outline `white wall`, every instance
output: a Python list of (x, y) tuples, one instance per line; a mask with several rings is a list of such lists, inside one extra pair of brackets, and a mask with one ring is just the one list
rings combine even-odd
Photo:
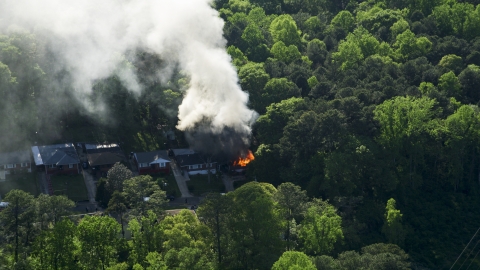
[[(191, 175), (201, 174), (205, 175), (208, 174), (208, 170), (192, 170), (194, 171), (189, 171), (188, 174)], [(216, 173), (216, 169), (212, 169), (209, 171), (213, 174), (215, 174)]]

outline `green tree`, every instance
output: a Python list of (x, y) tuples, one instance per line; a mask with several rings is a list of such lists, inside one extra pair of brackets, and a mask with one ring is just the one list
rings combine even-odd
[(408, 260), (408, 255), (400, 248), (396, 245), (392, 244), (377, 243), (362, 248), (361, 254), (354, 251), (347, 251), (340, 254), (339, 255), (335, 263), (336, 267), (332, 269), (348, 269), (346, 270), (364, 269), (381, 270), (385, 269), (406, 270), (411, 269)]
[(38, 258), (39, 264), (39, 269), (78, 269), (76, 262), (76, 256), (77, 248), (75, 244), (75, 240), (76, 228), (72, 221), (66, 218), (56, 223), (52, 230), (46, 230), (36, 239), (32, 253), (35, 258)]
[(317, 269), (328, 270), (336, 270), (340, 269), (336, 260), (333, 258), (329, 256), (325, 255), (320, 255), (322, 256), (317, 256), (312, 258), (312, 260)]
[(463, 25), (463, 35), (467, 40), (471, 40), (479, 36), (480, 36), (480, 5), (477, 5), (475, 10), (467, 12), (465, 21)]
[(465, 103), (471, 103), (476, 104), (480, 99), (480, 91), (478, 91), (480, 84), (480, 67), (473, 64), (467, 66), (458, 76), (458, 78), (463, 89), (463, 98), (465, 99)]
[(263, 90), (261, 97), (261, 105), (255, 108), (260, 113), (264, 112), (266, 107), (273, 103), (277, 103), (292, 97), (300, 97), (301, 91), (297, 85), (285, 78), (271, 78), (266, 84)]
[(398, 48), (395, 52), (400, 59), (410, 59), (418, 57), (423, 56), (432, 49), (432, 43), (427, 37), (422, 37), (416, 38), (414, 33), (407, 29), (407, 30), (402, 33), (397, 35), (395, 43), (393, 45), (394, 48)]
[(13, 77), (11, 72), (8, 66), (1, 62), (0, 63), (0, 84), (2, 87), (2, 92), (4, 92), (4, 94), (8, 93), (8, 89), (12, 87), (16, 80), (15, 77)]
[(357, 43), (350, 42), (347, 36), (347, 41), (341, 41), (338, 47), (338, 52), (333, 53), (332, 58), (334, 61), (339, 63), (342, 70), (350, 69), (355, 67), (365, 58), (360, 48)]
[(272, 37), (275, 43), (281, 41), (287, 46), (294, 45), (300, 45), (300, 32), (297, 28), (296, 23), (290, 15), (286, 14), (285, 15), (281, 15), (274, 19), (271, 23), (269, 30)]
[(301, 252), (295, 251), (285, 251), (282, 255), (274, 264), (272, 267), (272, 270), (296, 270), (298, 269), (313, 270), (317, 269), (308, 256)]
[(421, 180), (417, 173), (418, 166), (422, 163), (423, 157), (424, 142), (428, 135), (434, 133), (438, 126), (438, 122), (433, 120), (437, 112), (434, 108), (436, 104), (436, 100), (425, 97), (420, 98), (406, 97), (396, 97), (386, 101), (376, 107), (374, 111), (374, 119), (380, 123), (380, 135), (377, 140), (390, 151), (392, 155), (392, 159), (397, 163), (397, 170), (401, 170), (408, 173), (406, 173), (412, 186), (417, 182)]
[(102, 177), (102, 179), (101, 177), (97, 183), (97, 187), (96, 189), (95, 200), (103, 207), (108, 207), (109, 200), (111, 199), (112, 193), (111, 194), (107, 187), (107, 179), (106, 179)]
[(29, 239), (30, 227), (32, 226), (34, 214), (34, 196), (21, 190), (12, 190), (6, 194), (4, 201), (8, 202), (9, 204), (4, 210), (0, 212), (0, 219), (7, 234), (7, 241), (13, 245), (14, 261), (15, 263), (19, 260), (18, 256), (25, 242), (27, 245), (31, 239)]
[(311, 110), (307, 110), (297, 114), (295, 120), (291, 119), (283, 129), (283, 136), (280, 140), (280, 145), (281, 156), (286, 158), (295, 159), (294, 161), (304, 162), (320, 151), (330, 152), (337, 148), (345, 139), (346, 130), (345, 115), (338, 110), (332, 109), (321, 113), (317, 113)]
[(188, 210), (183, 210), (175, 216), (168, 216), (161, 222), (160, 227), (163, 235), (164, 243), (163, 241), (164, 259), (169, 269), (180, 269), (184, 270), (193, 269), (215, 269), (214, 256), (211, 248), (212, 244), (210, 231), (207, 226), (203, 224)]
[(460, 97), (461, 91), (461, 85), (459, 80), (453, 71), (444, 74), (439, 78), (438, 89), (443, 92), (447, 94), (447, 96), (452, 97)]
[(220, 194), (216, 193), (210, 193), (199, 207), (197, 212), (202, 221), (208, 226), (214, 238), (215, 246), (215, 250), (219, 266), (226, 267), (222, 262), (226, 256), (225, 251), (227, 248), (227, 223), (229, 212), (229, 205), (232, 203), (229, 196), (224, 196)]
[(408, 3), (408, 7), (411, 11), (416, 10), (420, 11), (427, 16), (431, 13), (433, 9), (442, 3), (442, 0), (423, 0), (417, 1), (409, 0)]
[(314, 88), (315, 86), (319, 84), (319, 83), (318, 79), (314, 76), (313, 76), (311, 77), (307, 80), (307, 81), (309, 85), (310, 88)]
[(232, 61), (233, 63), (237, 68), (238, 69), (242, 66), (247, 63), (248, 60), (241, 50), (236, 47), (232, 45), (227, 48), (227, 53), (232, 57)]
[(272, 104), (267, 107), (267, 111), (264, 115), (260, 116), (255, 125), (258, 135), (259, 139), (265, 144), (273, 144), (278, 143), (282, 135), (284, 127), (286, 126), (290, 117), (294, 115), (295, 112), (302, 109), (305, 105), (305, 101), (301, 98), (294, 97), (289, 99), (282, 101), (278, 103)]
[(263, 89), (270, 77), (265, 71), (263, 63), (256, 63), (250, 62), (241, 67), (239, 71), (239, 77), (242, 88), (253, 93), (258, 92)]
[(287, 47), (282, 41), (278, 41), (272, 46), (271, 50), (270, 50), (273, 55), (275, 58), (288, 64), (296, 60), (301, 58), (301, 54), (298, 49), (295, 45), (291, 45)]
[(389, 46), (385, 43), (381, 43), (363, 27), (358, 27), (354, 32), (347, 35), (346, 39), (341, 41), (338, 47), (338, 52), (333, 53), (332, 58), (334, 61), (340, 63), (342, 70), (350, 69), (358, 65), (361, 61), (369, 56), (376, 54), (387, 55), (389, 50)]
[(336, 27), (342, 28), (347, 33), (351, 32), (353, 29), (355, 25), (355, 19), (353, 15), (348, 11), (346, 10), (342, 10), (332, 19), (331, 24)]
[(255, 23), (249, 23), (243, 32), (242, 39), (248, 46), (246, 50), (246, 53), (249, 59), (258, 62), (262, 62), (266, 60), (269, 55), (269, 51), (267, 45), (265, 44), (265, 40), (263, 32), (261, 28)]
[(35, 210), (37, 217), (37, 219), (40, 223), (42, 230), (47, 228), (50, 224), (55, 225), (59, 221), (61, 217), (70, 214), (70, 209), (74, 207), (75, 203), (67, 198), (66, 196), (51, 196), (44, 194), (40, 194), (35, 201)]
[(147, 255), (146, 259), (149, 265), (147, 266), (146, 270), (168, 270), (168, 268), (164, 261), (163, 260), (161, 254), (160, 254), (156, 252), (152, 252)]
[(424, 95), (428, 96), (437, 91), (435, 86), (432, 83), (428, 82), (422, 82), (419, 87), (420, 92)]
[(127, 210), (126, 203), (126, 199), (123, 194), (117, 191), (116, 190), (113, 194), (113, 195), (108, 204), (108, 206), (106, 210), (106, 213), (113, 213), (119, 216), (120, 220), (121, 229), (123, 238), (125, 238), (124, 225), (124, 215), (126, 214)]
[(453, 54), (451, 54), (443, 56), (438, 65), (445, 68), (450, 70), (456, 73), (457, 75), (463, 68), (463, 61), (461, 57)]
[(257, 107), (256, 102), (260, 100), (261, 93), (263, 89), (270, 78), (270, 77), (266, 72), (264, 68), (264, 63), (259, 63), (250, 62), (242, 66), (239, 70), (239, 79), (243, 90), (248, 91), (250, 99), (250, 102), (252, 102), (253, 107)]
[[(445, 145), (450, 157), (447, 166), (448, 171), (447, 172), (448, 178), (453, 185), (455, 192), (460, 186), (461, 182), (466, 174), (465, 171), (470, 172), (470, 182), (473, 182), (476, 177), (472, 176), (471, 169), (467, 169), (468, 160), (468, 156), (472, 156), (476, 152), (478, 141), (478, 135), (480, 131), (480, 116), (478, 107), (473, 105), (462, 105), (451, 115), (449, 115), (445, 121), (446, 135)], [(464, 185), (463, 188), (468, 188), (468, 185)]]
[(106, 216), (102, 217), (98, 216), (90, 216), (86, 215), (80, 222), (77, 228), (77, 235), (79, 250), (79, 265), (85, 269), (104, 269), (116, 262), (117, 243), (118, 241), (117, 236), (120, 231), (120, 226), (115, 219)]
[(138, 219), (132, 219), (128, 225), (128, 229), (132, 235), (130, 243), (131, 251), (130, 249), (129, 258), (131, 264), (138, 264), (143, 267), (147, 267), (147, 261), (146, 259), (149, 253), (162, 250), (162, 244), (160, 228), (158, 224), (158, 218), (153, 211), (148, 211), (146, 216), (143, 216), (137, 220)]
[(308, 40), (315, 39), (317, 39), (321, 37), (326, 26), (324, 22), (322, 22), (317, 16), (313, 16), (305, 20), (305, 21), (303, 25), (304, 38)]
[(410, 27), (407, 21), (403, 19), (401, 19), (393, 24), (390, 28), (391, 34), (394, 38), (395, 37), (405, 31), (410, 29)]
[(262, 31), (258, 25), (254, 23), (250, 23), (244, 30), (242, 35), (242, 39), (250, 46), (248, 47), (254, 47), (259, 45), (263, 43), (264, 41), (264, 37)]
[(291, 227), (290, 229), (292, 219), (297, 219), (304, 214), (304, 212), (306, 209), (308, 198), (305, 190), (302, 190), (300, 186), (295, 185), (292, 183), (289, 182), (280, 184), (278, 187), (274, 197), (280, 209), (286, 224), (285, 237), (287, 243), (286, 250), (292, 250), (290, 243)]
[(115, 191), (119, 191), (120, 193), (123, 189), (123, 182), (128, 179), (132, 178), (132, 172), (124, 165), (118, 162), (117, 161), (107, 173), (107, 187), (111, 194)]
[(343, 239), (343, 234), (341, 225), (342, 221), (341, 217), (336, 212), (335, 208), (327, 203), (317, 200), (317, 202), (309, 207), (306, 212), (305, 217), (301, 224), (299, 236), (303, 245), (303, 249), (307, 254), (320, 255), (326, 255), (332, 251), (336, 242)]
[(233, 202), (227, 224), (229, 229), (229, 249), (226, 254), (231, 255), (228, 261), (224, 262), (229, 264), (231, 268), (266, 269), (270, 268), (280, 255), (283, 249), (283, 245), (280, 236), (283, 230), (281, 218), (276, 210), (276, 204), (273, 197), (276, 190), (271, 184), (254, 182), (250, 182), (227, 194)]
[(165, 191), (161, 190), (157, 183), (153, 179), (150, 175), (141, 175), (126, 180), (123, 185), (123, 195), (126, 199), (128, 207), (132, 209), (129, 214), (133, 216), (142, 216), (146, 214), (148, 210), (152, 210), (158, 215), (162, 214), (163, 209), (166, 204), (166, 195)]
[(386, 237), (389, 242), (398, 245), (403, 245), (405, 237), (405, 231), (402, 224), (402, 216), (404, 215), (399, 212), (401, 211), (396, 209), (396, 202), (392, 197), (387, 201), (384, 226), (382, 227), (382, 231)]
[(229, 9), (235, 13), (247, 13), (250, 8), (251, 8), (251, 4), (250, 1), (246, 0), (229, 0), (228, 3), (228, 5)]
[(368, 262), (369, 266), (368, 265), (369, 269), (387, 269), (406, 270), (410, 269), (409, 257), (398, 245), (392, 244), (377, 243), (362, 248), (362, 253), (363, 261)]
[(442, 5), (436, 6), (433, 10), (432, 15), (435, 19), (438, 28), (443, 35), (462, 35), (464, 28), (464, 24), (470, 13), (474, 12), (474, 6), (469, 3), (458, 3), (455, 1), (447, 1)]
[(327, 53), (328, 53), (325, 42), (322, 41), (318, 39), (314, 39), (310, 41), (309, 41), (307, 45), (307, 49), (306, 53), (310, 60), (311, 59), (314, 63), (315, 64), (321, 64), (325, 61)]

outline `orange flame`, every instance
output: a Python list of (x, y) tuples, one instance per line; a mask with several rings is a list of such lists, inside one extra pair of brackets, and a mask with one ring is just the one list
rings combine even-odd
[(254, 155), (253, 154), (249, 149), (248, 152), (248, 153), (245, 158), (240, 157), (235, 161), (234, 161), (233, 165), (236, 166), (240, 166), (244, 167), (253, 160), (255, 159)]

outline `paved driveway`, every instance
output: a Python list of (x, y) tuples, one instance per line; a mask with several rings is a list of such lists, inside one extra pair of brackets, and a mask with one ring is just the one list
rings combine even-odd
[(90, 203), (96, 203), (95, 199), (96, 191), (96, 183), (95, 185), (94, 177), (87, 171), (86, 170), (82, 170), (82, 171), (84, 178), (85, 183), (87, 190)]
[(186, 181), (189, 181), (188, 174), (187, 177), (183, 176), (181, 172), (175, 163), (176, 162), (171, 162), (171, 167), (173, 172), (178, 186), (182, 195), (182, 199), (183, 198), (193, 197), (188, 190), (188, 185), (187, 187)]

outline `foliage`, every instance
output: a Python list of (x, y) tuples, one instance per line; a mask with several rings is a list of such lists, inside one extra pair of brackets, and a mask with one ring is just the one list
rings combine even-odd
[(132, 172), (124, 165), (118, 162), (113, 165), (111, 169), (108, 170), (107, 177), (107, 188), (110, 192), (112, 195), (114, 191), (118, 191), (121, 192), (123, 189), (123, 182), (128, 179), (132, 178)]
[(272, 21), (269, 30), (274, 42), (283, 42), (286, 46), (295, 45), (299, 45), (300, 41), (300, 34), (298, 29), (296, 23), (290, 15), (280, 15)]
[(55, 225), (59, 220), (60, 222), (61, 217), (66, 215), (70, 213), (70, 209), (75, 206), (74, 202), (70, 200), (64, 196), (52, 196), (41, 194), (36, 198), (35, 203), (35, 210), (37, 218), (40, 222), (42, 228), (47, 228), (50, 224)]
[(73, 222), (68, 219), (64, 219), (56, 224), (51, 231), (45, 230), (35, 241), (35, 248), (34, 257), (38, 258), (39, 265), (39, 269), (77, 269), (78, 267), (76, 263), (76, 247), (75, 242), (76, 228)]
[(286, 225), (285, 238), (287, 242), (287, 250), (291, 249), (290, 245), (291, 237), (291, 221), (292, 219), (296, 220), (305, 212), (307, 205), (308, 198), (305, 190), (301, 190), (301, 187), (288, 182), (280, 184), (274, 197), (277, 202), (279, 207), (281, 210), (282, 215), (286, 222), (285, 223)]
[(79, 249), (79, 263), (81, 267), (93, 269), (100, 265), (102, 269), (108, 267), (116, 261), (116, 251), (117, 235), (120, 230), (120, 225), (113, 219), (109, 217), (85, 216), (80, 222), (77, 228), (77, 234)]
[(166, 195), (165, 191), (161, 190), (157, 183), (153, 179), (150, 175), (141, 175), (125, 180), (123, 184), (123, 195), (126, 200), (126, 204), (131, 210), (128, 215), (135, 216), (144, 216), (148, 210), (154, 211), (156, 215), (161, 215), (165, 206), (166, 202)]
[[(132, 223), (138, 222), (136, 244), (117, 235), (120, 244), (111, 249), (110, 269), (161, 269), (170, 268), (269, 269), (287, 248), (303, 250), (310, 254), (329, 254), (311, 258), (318, 269), (408, 269), (409, 265), (437, 269), (449, 268), (478, 226), (472, 217), (480, 215), (478, 206), (480, 159), (479, 136), (480, 68), (480, 1), (408, 0), (357, 1), (293, 0), (278, 1), (250, 0), (216, 0), (211, 2), (224, 22), (225, 45), (238, 72), (240, 86), (249, 94), (249, 106), (261, 114), (252, 127), (250, 147), (256, 158), (247, 167), (246, 178), (274, 185), (248, 183), (227, 195), (209, 196), (196, 212), (205, 228), (184, 217), (169, 225), (170, 233), (179, 230), (180, 238), (171, 237), (169, 248), (175, 241), (195, 242), (183, 223), (207, 231), (198, 247), (180, 247), (169, 253), (164, 247), (164, 236), (157, 230), (164, 218), (165, 195), (156, 182), (144, 177), (125, 180), (123, 190), (116, 184), (117, 196), (106, 179), (99, 179), (96, 200), (121, 219), (125, 205)], [(0, 104), (2, 136), (0, 148), (4, 152), (27, 149), (31, 146), (69, 141), (116, 141), (126, 152), (163, 149), (172, 146), (163, 133), (175, 129), (178, 107), (190, 81), (180, 68), (158, 76), (165, 59), (151, 52), (133, 51), (126, 56), (143, 89), (142, 93), (130, 93), (114, 75), (94, 82), (91, 101), (103, 100), (107, 114), (95, 114), (80, 106), (72, 96), (68, 71), (60, 69), (53, 52), (44, 54), (42, 50), (47, 40), (29, 30), (11, 29), (0, 34)], [(17, 200), (22, 205), (14, 215), (12, 204), (0, 214), (2, 224), (0, 265), (37, 268), (47, 262), (47, 254), (39, 251), (41, 243), (50, 245), (61, 239), (53, 235), (59, 222), (68, 212), (69, 200), (43, 196), (36, 198), (18, 194), (7, 199)], [(315, 245), (316, 237), (307, 237), (314, 227), (321, 228), (326, 224), (335, 224), (337, 236)], [(336, 207), (327, 213), (302, 207), (305, 190), (310, 204), (314, 197), (328, 200)], [(3, 200), (8, 201), (4, 194), (15, 187), (34, 192), (36, 184), (8, 181), (8, 177), (20, 179), (19, 175), (7, 175), (7, 181), (0, 184)], [(363, 247), (386, 240), (402, 244), (409, 256), (388, 245)], [(85, 264), (79, 238), (74, 236), (76, 260)], [(183, 132), (175, 131), (177, 145), (187, 146)], [(74, 190), (63, 182), (58, 183), (57, 193)], [(393, 235), (391, 228), (400, 224), (405, 234)], [(286, 204), (283, 195), (298, 198), (296, 204)], [(396, 205), (385, 210), (385, 203), (395, 197)], [(146, 248), (148, 236), (155, 239), (155, 246)], [(295, 183), (288, 194), (283, 191), (287, 182)], [(157, 216), (155, 225), (148, 210)], [(465, 263), (477, 264), (470, 257)], [(211, 246), (205, 252), (202, 244)]]
[(20, 253), (25, 244), (29, 244), (32, 239), (29, 239), (29, 235), (31, 238), (31, 230), (33, 226), (34, 208), (34, 197), (30, 194), (20, 190), (12, 190), (5, 196), (4, 200), (10, 204), (4, 210), (0, 212), (0, 220), (2, 223), (5, 231), (7, 243), (10, 243), (13, 250), (14, 258), (14, 263), (18, 262)]
[(272, 268), (272, 270), (289, 270), (298, 269), (315, 270), (316, 268), (308, 256), (301, 252), (295, 251), (287, 251), (282, 254), (282, 255), (279, 259), (279, 260), (275, 262)]
[(320, 204), (312, 204), (307, 210), (305, 214), (305, 219), (302, 221), (299, 233), (299, 237), (303, 245), (303, 249), (307, 254), (318, 255), (326, 255), (332, 251), (335, 243), (339, 240), (343, 239), (343, 234), (341, 224), (341, 217), (336, 212), (332, 205), (322, 203)]
[(402, 225), (401, 221), (403, 216), (400, 211), (395, 208), (396, 201), (392, 198), (387, 201), (385, 217), (385, 223), (382, 230), (386, 237), (389, 242), (398, 245), (403, 245), (405, 237), (405, 231)]

